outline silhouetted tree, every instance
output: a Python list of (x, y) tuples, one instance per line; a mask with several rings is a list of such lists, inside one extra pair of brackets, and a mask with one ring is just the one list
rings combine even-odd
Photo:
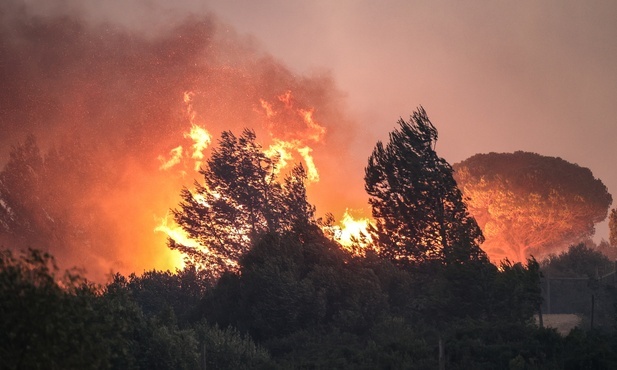
[(582, 277), (595, 278), (598, 274), (603, 275), (613, 271), (614, 265), (603, 253), (587, 246), (583, 243), (571, 246), (566, 250), (558, 255), (552, 254), (542, 261), (542, 266), (543, 272), (551, 277)]
[(181, 191), (182, 202), (179, 210), (173, 211), (176, 222), (200, 245), (185, 245), (170, 238), (169, 246), (186, 254), (190, 261), (199, 265), (205, 266), (217, 276), (223, 271), (236, 268), (238, 259), (251, 247), (251, 241), (261, 234), (289, 231), (297, 227), (314, 224), (314, 208), (307, 202), (304, 184), (306, 176), (302, 167), (295, 167), (288, 176), (283, 186), (277, 179), (277, 159), (266, 156), (257, 142), (254, 131), (245, 130), (239, 138), (228, 132), (223, 132), (218, 147), (214, 149), (201, 173), (204, 177), (204, 184), (196, 183), (194, 192), (186, 188)]
[(478, 246), (483, 239), (480, 229), (473, 218), (469, 215), (453, 176), (451, 166), (442, 158), (438, 157), (435, 148), (437, 137), (437, 130), (430, 121), (424, 109), (420, 107), (411, 117), (409, 122), (399, 120), (399, 128), (390, 133), (390, 140), (385, 146), (379, 141), (370, 158), (366, 169), (365, 184), (376, 225), (373, 236), (380, 254), (395, 261), (406, 262), (420, 262), (429, 260), (456, 261), (483, 258), (484, 254)]
[(594, 177), (590, 170), (559, 158), (543, 156), (534, 153), (516, 152), (514, 153), (501, 153), (477, 154), (454, 166), (456, 179), (467, 201), (470, 213), (474, 216), (483, 231), (486, 238), (483, 248), (491, 257), (497, 260), (506, 257), (516, 261), (523, 261), (531, 254), (541, 257), (566, 248), (571, 245), (582, 241), (594, 234), (594, 224), (605, 219), (612, 199), (602, 181)]

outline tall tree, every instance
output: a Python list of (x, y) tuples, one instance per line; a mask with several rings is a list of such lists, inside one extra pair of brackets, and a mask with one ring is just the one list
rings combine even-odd
[(382, 142), (378, 142), (371, 155), (365, 173), (365, 186), (376, 224), (373, 237), (376, 241), (378, 250), (381, 255), (396, 261), (414, 263), (429, 260), (451, 261), (483, 258), (484, 255), (479, 246), (483, 239), (481, 231), (475, 221), (468, 213), (461, 194), (453, 177), (453, 171), (447, 161), (437, 155), (435, 149), (438, 133), (421, 106), (408, 120), (399, 119), (399, 128), (390, 133), (390, 141), (384, 146)]
[(252, 242), (258, 235), (291, 231), (300, 225), (314, 224), (314, 209), (307, 201), (304, 183), (306, 176), (302, 167), (297, 167), (292, 170), (282, 186), (277, 177), (277, 158), (270, 158), (264, 154), (262, 148), (256, 141), (255, 132), (246, 129), (239, 138), (230, 132), (223, 132), (218, 147), (214, 149), (204, 168), (200, 172), (204, 177), (204, 184), (195, 183), (195, 191), (184, 188), (181, 192), (182, 201), (179, 209), (173, 211), (175, 220), (196, 243), (183, 243), (170, 239), (169, 246), (186, 254), (190, 262), (206, 267), (216, 276), (223, 271), (236, 268), (238, 259), (250, 248)]
[(590, 170), (559, 158), (544, 156), (538, 154), (518, 151), (514, 153), (501, 153), (477, 154), (454, 166), (456, 179), (467, 200), (470, 213), (476, 218), (486, 237), (483, 247), (492, 259), (501, 259), (505, 257), (515, 261), (523, 261), (531, 254), (540, 258), (554, 252), (564, 250), (569, 246), (582, 241), (594, 234), (594, 224), (605, 219), (612, 199), (602, 181), (595, 178)]

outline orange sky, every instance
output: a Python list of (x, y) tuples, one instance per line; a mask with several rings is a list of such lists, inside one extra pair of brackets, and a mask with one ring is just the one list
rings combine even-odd
[[(399, 117), (407, 118), (418, 105), (423, 105), (439, 131), (438, 153), (453, 164), (476, 153), (524, 150), (562, 158), (588, 168), (607, 185), (610, 192), (617, 192), (617, 172), (612, 160), (617, 156), (615, 141), (617, 134), (617, 42), (617, 2), (545, 1), (490, 2), (470, 1), (410, 1), (318, 0), (295, 2), (282, 0), (246, 1), (217, 1), (187, 0), (172, 2), (156, 0), (130, 2), (83, 0), (24, 1), (10, 0), (16, 4), (26, 4), (30, 15), (67, 15), (87, 20), (90, 24), (118, 26), (152, 39), (160, 37), (187, 17), (200, 17), (211, 12), (224, 23), (221, 30), (242, 42), (231, 46), (218, 62), (248, 56), (271, 58), (280, 69), (275, 71), (304, 92), (301, 109), (315, 108), (315, 119), (328, 130), (321, 148), (315, 143), (316, 166), (324, 173), (337, 175), (322, 180), (319, 199), (311, 199), (321, 212), (333, 211), (339, 219), (345, 206), (368, 209), (363, 188), (363, 169), (376, 141), (386, 139)], [(125, 192), (119, 192), (105, 208), (110, 213), (123, 206), (131, 213), (129, 198), (139, 192), (136, 187), (147, 187), (152, 195), (165, 180), (160, 176), (145, 181), (138, 171), (150, 171), (157, 165), (156, 158), (182, 143), (185, 120), (173, 112), (173, 134), (160, 131), (154, 139), (131, 131), (131, 135), (149, 140), (160, 147), (152, 148), (150, 168), (134, 170), (134, 163), (125, 163)], [(224, 98), (249, 99), (240, 89), (223, 97), (216, 111), (209, 111), (209, 99), (196, 97), (195, 109), (207, 126), (211, 122), (218, 129), (240, 129), (242, 122), (229, 127), (215, 123), (226, 114)], [(153, 217), (159, 217), (177, 201), (169, 194), (153, 201), (142, 193), (136, 203), (150, 202), (152, 209), (133, 218), (139, 230), (149, 230)], [(10, 148), (28, 129), (19, 127), (0, 140), (0, 164)], [(140, 243), (132, 225), (124, 223), (117, 231), (125, 243)], [(258, 97), (275, 101), (286, 81), (282, 80), (263, 89), (271, 94)], [(183, 110), (182, 91), (192, 88), (187, 82), (167, 98), (178, 100), (174, 109)], [(235, 118), (255, 113), (253, 106), (246, 106)], [(80, 100), (79, 109), (87, 111), (78, 90), (70, 101)], [(606, 224), (598, 228), (598, 239), (607, 237)], [(141, 265), (118, 261), (116, 266), (147, 268)], [(159, 260), (144, 255), (150, 265), (162, 266)], [(252, 60), (236, 63), (244, 67), (254, 65)], [(127, 251), (118, 260), (133, 258)], [(177, 185), (175, 179), (169, 186), (171, 194)], [(318, 89), (324, 87), (331, 89), (326, 94)]]

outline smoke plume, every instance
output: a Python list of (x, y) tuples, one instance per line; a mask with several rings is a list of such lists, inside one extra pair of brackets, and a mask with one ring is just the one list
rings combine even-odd
[[(154, 268), (174, 268), (179, 258), (165, 247), (165, 235), (153, 232), (168, 210), (176, 207), (182, 185), (190, 186), (200, 176), (195, 170), (195, 142), (190, 133), (193, 123), (207, 130), (215, 141), (223, 129), (238, 133), (244, 128), (254, 129), (265, 147), (278, 140), (288, 142), (295, 162), (309, 163), (303, 155), (309, 153), (318, 169), (320, 181), (309, 186), (309, 195), (320, 213), (330, 212), (341, 213), (345, 206), (357, 206), (360, 197), (344, 183), (350, 176), (344, 162), (349, 156), (346, 144), (353, 132), (344, 109), (344, 97), (327, 74), (298, 76), (265, 52), (249, 37), (239, 35), (211, 14), (172, 13), (165, 18), (153, 19), (151, 26), (130, 27), (129, 15), (117, 22), (94, 18), (71, 1), (54, 1), (55, 6), (9, 0), (0, 4), (0, 161), (5, 173), (21, 170), (8, 168), (10, 150), (23, 146), (30, 134), (40, 150), (41, 164), (24, 166), (32, 178), (13, 177), (13, 196), (20, 187), (25, 193), (17, 197), (23, 212), (29, 213), (26, 232), (16, 234), (1, 228), (0, 243), (12, 248), (34, 247), (50, 250), (64, 266), (85, 266), (90, 277), (101, 280), (111, 271), (130, 272)], [(28, 192), (20, 182), (35, 183)], [(0, 207), (18, 209), (4, 200)]]

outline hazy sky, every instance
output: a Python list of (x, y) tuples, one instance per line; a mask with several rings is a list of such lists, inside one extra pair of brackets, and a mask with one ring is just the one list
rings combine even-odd
[[(460, 161), (476, 153), (523, 150), (560, 157), (588, 168), (606, 184), (610, 192), (617, 196), (617, 37), (617, 2), (613, 1), (344, 1), (270, 1), (212, 1), (210, 7), (240, 32), (253, 35), (266, 49), (299, 74), (324, 69), (330, 71), (341, 90), (346, 91), (349, 113), (367, 133), (368, 141), (357, 143), (357, 151), (361, 164), (369, 154), (376, 139), (385, 139), (399, 117), (407, 118), (417, 105), (423, 105), (439, 131), (438, 153), (452, 163)], [(606, 226), (598, 229), (599, 237), (606, 237)]]

